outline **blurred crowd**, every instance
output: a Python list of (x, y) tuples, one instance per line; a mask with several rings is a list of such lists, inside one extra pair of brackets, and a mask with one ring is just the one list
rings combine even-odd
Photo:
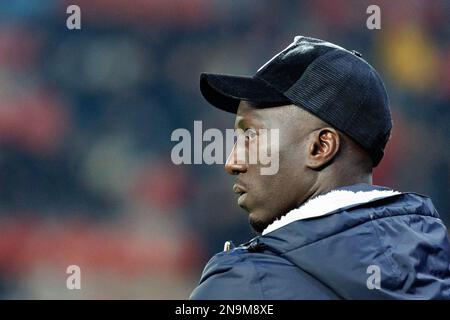
[[(202, 268), (212, 254), (221, 250), (226, 239), (241, 243), (253, 237), (245, 213), (238, 209), (231, 187), (233, 182), (220, 165), (173, 165), (170, 156), (172, 147), (171, 134), (177, 127), (193, 130), (193, 120), (202, 120), (204, 128), (233, 128), (234, 116), (209, 107), (200, 94), (198, 87), (199, 74), (204, 71), (234, 74), (251, 75), (267, 60), (290, 43), (295, 35), (318, 37), (358, 51), (377, 69), (385, 81), (389, 93), (394, 120), (394, 131), (383, 162), (375, 171), (375, 183), (403, 191), (413, 191), (431, 196), (444, 222), (450, 226), (450, 50), (449, 1), (390, 1), (328, 0), (292, 1), (246, 0), (240, 1), (206, 0), (76, 0), (81, 10), (81, 30), (68, 30), (66, 9), (73, 1), (31, 0), (0, 1), (0, 298), (186, 298), (197, 283)], [(66, 267), (73, 264), (80, 266), (82, 290), (66, 289)], [(368, 30), (366, 9), (372, 3), (381, 7), (381, 30)]]

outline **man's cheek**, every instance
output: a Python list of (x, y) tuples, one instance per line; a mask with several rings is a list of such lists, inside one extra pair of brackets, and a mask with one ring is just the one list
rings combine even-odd
[(280, 148), (279, 129), (261, 129), (259, 133), (258, 140), (258, 150), (257, 154), (260, 165), (261, 165), (260, 172), (261, 175), (274, 175), (278, 173), (279, 167), (279, 154)]

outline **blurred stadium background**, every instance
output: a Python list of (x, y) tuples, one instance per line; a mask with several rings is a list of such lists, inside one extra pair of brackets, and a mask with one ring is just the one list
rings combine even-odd
[[(170, 157), (172, 131), (177, 128), (193, 129), (193, 120), (203, 120), (203, 127), (232, 128), (234, 117), (210, 108), (198, 92), (198, 79), (201, 71), (241, 74), (250, 74), (299, 34), (322, 38), (358, 51), (380, 71), (389, 91), (395, 124), (393, 135), (384, 162), (375, 171), (375, 183), (405, 191), (409, 190), (430, 195), (446, 224), (450, 226), (450, 156), (449, 152), (450, 90), (449, 1), (362, 1), (358, 0), (276, 1), (252, 0), (233, 1), (215, 0), (80, 0), (76, 1), (14, 0), (0, 3), (0, 298), (38, 299), (57, 298), (119, 298), (182, 299), (187, 297), (198, 281), (202, 268), (212, 254), (222, 249), (225, 239), (240, 243), (254, 236), (247, 225), (246, 215), (237, 208), (231, 189), (232, 182), (220, 165), (173, 166)], [(78, 3), (82, 12), (82, 31), (71, 31), (66, 28), (66, 7)], [(80, 265), (82, 290), (67, 290), (65, 268), (72, 264)], [(366, 9), (372, 3), (381, 7), (381, 30), (368, 30)]]

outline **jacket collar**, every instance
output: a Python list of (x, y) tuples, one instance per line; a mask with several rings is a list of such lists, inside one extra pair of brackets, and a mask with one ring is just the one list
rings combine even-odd
[(285, 226), (293, 222), (310, 218), (315, 218), (328, 215), (334, 213), (336, 210), (350, 206), (362, 204), (387, 197), (400, 194), (400, 192), (394, 191), (384, 187), (370, 185), (368, 184), (356, 184), (354, 185), (338, 188), (337, 188), (329, 192), (315, 197), (309, 200), (297, 208), (292, 210), (285, 215), (271, 223), (262, 233), (263, 236), (269, 233)]

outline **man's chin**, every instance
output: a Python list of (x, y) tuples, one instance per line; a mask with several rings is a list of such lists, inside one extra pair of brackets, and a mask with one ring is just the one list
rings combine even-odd
[(254, 214), (250, 213), (249, 216), (249, 223), (254, 232), (258, 233), (256, 234), (261, 234), (264, 230), (270, 223), (270, 222), (265, 221), (254, 216)]
[(247, 202), (242, 202), (238, 205), (247, 212), (248, 212), (249, 216), (248, 217), (249, 223), (253, 231), (258, 234), (261, 234), (266, 228), (274, 219), (270, 220), (262, 218), (264, 217), (264, 213), (259, 210), (254, 210), (256, 209), (250, 206), (249, 206)]

